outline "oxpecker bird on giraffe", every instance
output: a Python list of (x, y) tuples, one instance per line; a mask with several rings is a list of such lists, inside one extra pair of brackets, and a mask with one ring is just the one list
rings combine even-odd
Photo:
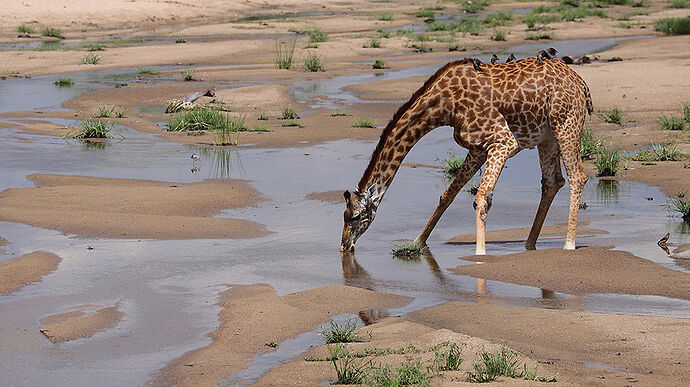
[(431, 76), (394, 115), (384, 130), (356, 190), (343, 192), (346, 203), (341, 245), (341, 252), (353, 251), (357, 240), (373, 222), (378, 207), (408, 152), (424, 135), (441, 126), (450, 126), (454, 129), (453, 136), (458, 145), (467, 149), (468, 153), (462, 167), (441, 197), (438, 205), (416, 240), (424, 244), (442, 215), (472, 176), (485, 164), (485, 170), (474, 201), (476, 228), (476, 255), (486, 255), (485, 242), (486, 218), (491, 205), (492, 193), (506, 160), (523, 149), (537, 147), (542, 175), (541, 199), (526, 244), (526, 249), (534, 249), (546, 215), (556, 194), (565, 183), (561, 170), (561, 162), (565, 167), (569, 180), (570, 202), (568, 227), (564, 249), (574, 249), (580, 199), (587, 179), (580, 156), (579, 146), (581, 133), (586, 117), (593, 109), (588, 86), (581, 77), (560, 59), (542, 60), (543, 52), (539, 56), (503, 63), (490, 64), (468, 59), (448, 63)]

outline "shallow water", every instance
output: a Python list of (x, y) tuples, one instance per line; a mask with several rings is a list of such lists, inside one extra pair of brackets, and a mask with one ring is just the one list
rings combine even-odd
[[(268, 149), (205, 149), (166, 141), (156, 135), (122, 129), (123, 140), (98, 149), (73, 141), (0, 128), (0, 189), (32, 186), (26, 175), (40, 173), (150, 179), (175, 182), (193, 182), (216, 177), (246, 179), (268, 199), (255, 207), (225, 211), (223, 216), (246, 218), (264, 224), (276, 234), (249, 240), (134, 240), (75, 238), (53, 231), (0, 221), (0, 235), (11, 241), (0, 261), (38, 250), (52, 251), (64, 259), (54, 273), (10, 296), (0, 297), (0, 376), (11, 385), (128, 385), (145, 383), (153, 372), (184, 353), (209, 343), (205, 334), (217, 327), (217, 295), (228, 283), (270, 283), (281, 295), (336, 282), (415, 297), (415, 303), (401, 310), (370, 312), (376, 315), (402, 313), (451, 299), (464, 301), (562, 309), (686, 317), (690, 316), (690, 302), (662, 297), (597, 294), (575, 297), (542, 289), (454, 275), (446, 269), (469, 263), (458, 258), (474, 253), (474, 245), (447, 245), (442, 242), (456, 235), (474, 232), (473, 196), (462, 191), (428, 240), (434, 256), (415, 261), (397, 260), (389, 254), (393, 240), (417, 236), (447, 185), (437, 169), (402, 167), (379, 210), (376, 221), (358, 243), (356, 256), (342, 258), (338, 250), (343, 206), (305, 199), (312, 192), (355, 187), (376, 142), (343, 140), (302, 148)], [(663, 206), (667, 199), (655, 188), (631, 182), (605, 185), (591, 177), (582, 199), (590, 206), (581, 213), (581, 220), (610, 233), (577, 240), (579, 245), (613, 245), (673, 269), (684, 270), (655, 245), (656, 240), (669, 230), (678, 242), (689, 242), (688, 234), (678, 234), (679, 221), (669, 217)], [(539, 200), (540, 182), (537, 151), (525, 151), (509, 161), (498, 183), (487, 225), (488, 230), (530, 226)], [(59, 109), (62, 102), (80, 93), (102, 87), (109, 87), (132, 76), (131, 69), (112, 71), (112, 78), (92, 73), (71, 75), (81, 80), (74, 89), (52, 88), (52, 77), (0, 81), (0, 112), (37, 109)], [(114, 305), (118, 301), (126, 315), (116, 327), (88, 338), (54, 346), (38, 332), (39, 319), (82, 304)], [(463, 153), (452, 141), (449, 128), (438, 128), (422, 140), (404, 161), (431, 165), (450, 151)], [(564, 188), (555, 199), (546, 224), (566, 222), (568, 194)], [(343, 103), (334, 96), (346, 85), (366, 78), (323, 80), (323, 89), (332, 91), (325, 99)], [(487, 252), (503, 254), (524, 251), (521, 243), (487, 244)], [(540, 242), (538, 248), (562, 248), (563, 239)], [(190, 154), (198, 153), (202, 159), (193, 165)], [(402, 72), (391, 76), (412, 76)]]

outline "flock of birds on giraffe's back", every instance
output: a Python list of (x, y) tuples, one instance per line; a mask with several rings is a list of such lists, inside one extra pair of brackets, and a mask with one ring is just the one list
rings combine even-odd
[[(586, 55), (574, 58), (568, 56), (564, 56), (560, 59), (567, 64), (577, 64), (577, 65), (589, 63), (598, 60), (598, 56), (593, 58)], [(556, 55), (558, 51), (552, 47), (547, 49), (539, 51), (536, 56), (537, 59), (537, 63), (541, 64), (545, 60), (553, 60), (557, 58)], [(484, 64), (480, 59), (474, 58), (468, 58), (473, 64), (474, 69), (479, 72), (483, 72), (481, 65)], [(504, 63), (509, 63), (514, 61), (518, 61), (514, 54), (510, 54), (510, 56), (506, 59)], [(490, 63), (493, 64), (499, 63), (500, 59), (496, 54), (492, 54), (492, 57)], [(618, 57), (614, 57), (608, 60), (611, 61), (619, 61), (623, 59)]]

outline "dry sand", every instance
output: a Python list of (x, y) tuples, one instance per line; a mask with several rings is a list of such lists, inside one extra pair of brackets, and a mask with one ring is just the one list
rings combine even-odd
[(118, 305), (107, 307), (103, 307), (87, 314), (83, 309), (93, 309), (93, 305), (78, 307), (79, 310), (54, 315), (41, 319), (40, 331), (53, 343), (60, 343), (81, 338), (91, 337), (96, 333), (114, 327), (122, 318), (125, 314), (118, 310)]
[(265, 344), (273, 341), (277, 343), (303, 332), (312, 330), (332, 316), (349, 312), (355, 312), (367, 308), (378, 308), (400, 306), (410, 301), (407, 297), (380, 293), (358, 288), (341, 285), (331, 285), (280, 296), (269, 285), (259, 284), (255, 285), (233, 285), (231, 289), (221, 294), (220, 304), (223, 308), (219, 315), (221, 323), (217, 330), (208, 335), (214, 340), (209, 346), (188, 353), (160, 371), (152, 384), (157, 385), (217, 385), (220, 380), (245, 368), (254, 355), (271, 351)]
[(35, 252), (11, 259), (0, 263), (0, 295), (7, 295), (14, 292), (31, 283), (39, 281), (42, 277), (56, 270), (61, 259), (57, 256), (51, 253), (43, 252)]
[(626, 385), (638, 381), (643, 385), (687, 385), (690, 381), (690, 375), (687, 371), (690, 360), (687, 344), (690, 340), (689, 319), (681, 319), (554, 310), (456, 302), (452, 301), (405, 315), (410, 321), (436, 328), (443, 328), (488, 340), (496, 343), (505, 341), (508, 346), (530, 356), (553, 364), (560, 380), (589, 385)]
[[(486, 243), (500, 243), (525, 242), (530, 232), (530, 228), (513, 228), (509, 229), (490, 231), (486, 232)], [(539, 240), (556, 239), (564, 239), (567, 231), (567, 224), (557, 224), (550, 226), (543, 226)], [(577, 229), (577, 237), (585, 237), (597, 234), (604, 234), (608, 232), (597, 229), (589, 228), (587, 222), (579, 222)], [(454, 244), (472, 244), (476, 243), (476, 234), (466, 234), (451, 238), (445, 243)]]
[(246, 238), (263, 236), (269, 233), (262, 225), (247, 220), (228, 218), (216, 218), (211, 216), (223, 209), (251, 206), (261, 200), (260, 194), (237, 180), (207, 180), (201, 183), (177, 184), (143, 180), (94, 178), (90, 177), (47, 175), (30, 175), (29, 179), (39, 187), (10, 189), (0, 193), (0, 220), (17, 222), (60, 231), (65, 234), (89, 237), (122, 238), (132, 239), (143, 238), (159, 239)]
[(450, 270), (455, 273), (480, 278), (532, 286), (570, 294), (605, 293), (640, 294), (657, 295), (690, 300), (690, 274), (666, 268), (647, 260), (623, 251), (611, 250), (599, 246), (580, 248), (574, 251), (566, 251), (561, 249), (535, 250), (501, 256), (475, 256), (463, 258), (467, 260), (481, 261), (485, 263), (460, 266)]

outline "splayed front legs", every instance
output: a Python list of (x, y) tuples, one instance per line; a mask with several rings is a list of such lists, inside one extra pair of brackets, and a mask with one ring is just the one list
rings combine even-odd
[(415, 241), (425, 244), (430, 234), (445, 211), (454, 200), (459, 192), (475, 174), (484, 163), (487, 157), (486, 153), (478, 152), (469, 152), (465, 159), (460, 170), (447, 189), (440, 197), (439, 204), (424, 228)]

